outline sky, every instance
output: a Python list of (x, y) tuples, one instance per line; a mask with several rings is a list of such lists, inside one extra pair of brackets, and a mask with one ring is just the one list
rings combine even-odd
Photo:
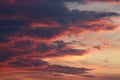
[(120, 80), (120, 57), (119, 59), (120, 53), (120, 15), (120, 0), (0, 0), (0, 80)]

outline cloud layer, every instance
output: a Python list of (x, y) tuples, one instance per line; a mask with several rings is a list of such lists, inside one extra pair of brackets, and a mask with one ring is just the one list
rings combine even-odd
[[(50, 57), (60, 57), (70, 55), (75, 55), (82, 56), (92, 51), (91, 49), (77, 49), (73, 47), (69, 44), (59, 39), (64, 36), (71, 36), (71, 35), (75, 36), (79, 36), (84, 33), (91, 32), (112, 31), (119, 28), (119, 26), (113, 21), (111, 21), (111, 17), (118, 17), (119, 15), (118, 13), (112, 12), (105, 12), (85, 11), (73, 10), (71, 11), (67, 8), (64, 2), (72, 2), (77, 1), (85, 4), (84, 1), (78, 0), (35, 0), (37, 1), (31, 0), (0, 0), (0, 66), (3, 67), (8, 66), (8, 67), (17, 69), (34, 70), (49, 71), (61, 73), (71, 74), (86, 73), (86, 72), (91, 69), (83, 68), (75, 68), (67, 66), (55, 65), (51, 65), (48, 63), (43, 61), (42, 58)], [(111, 0), (110, 2), (115, 2), (115, 0)], [(41, 58), (41, 60), (37, 60), (36, 58)], [(93, 48), (101, 48), (97, 46)], [(94, 1), (98, 1), (100, 0), (96, 0)], [(0, 69), (1, 71), (3, 68)], [(106, 0), (107, 3), (108, 0)], [(117, 3), (118, 0), (116, 0)]]

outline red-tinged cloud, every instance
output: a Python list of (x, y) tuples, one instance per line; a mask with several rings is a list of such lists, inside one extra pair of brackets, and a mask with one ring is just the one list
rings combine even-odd
[[(86, 73), (91, 70), (93, 69), (83, 68), (77, 68), (65, 66), (56, 65), (52, 65), (50, 66), (46, 68), (45, 67), (45, 71), (48, 70), (46, 71), (53, 72), (61, 73), (70, 74), (82, 74)], [(42, 70), (44, 71), (44, 69)]]
[[(63, 42), (65, 41), (60, 41), (58, 40), (62, 38), (60, 37), (68, 36), (70, 35), (77, 36), (84, 33), (91, 32), (113, 31), (118, 28), (120, 27), (115, 22), (110, 20), (112, 16), (113, 17), (118, 17), (119, 15), (118, 13), (112, 12), (105, 12), (85, 11), (74, 10), (70, 11), (63, 2), (69, 2), (80, 1), (78, 0), (35, 0), (37, 1), (31, 0), (0, 0), (0, 52), (0, 65), (3, 66), (9, 65), (7, 66), (12, 67), (26, 69), (27, 69), (29, 65), (29, 69), (35, 69), (38, 65), (38, 68), (50, 71), (50, 70), (56, 72), (71, 73), (63, 70), (67, 68), (62, 66), (58, 68), (54, 69), (52, 69), (59, 66), (51, 66), (47, 63), (41, 60), (42, 61), (36, 61), (36, 58), (57, 57), (72, 55), (70, 56), (75, 55), (82, 56), (91, 52), (94, 49), (78, 49), (74, 48), (67, 43)], [(68, 70), (71, 70), (73, 74), (77, 73), (79, 72), (76, 71), (80, 69), (74, 69), (76, 70), (67, 67)], [(20, 58), (32, 58), (32, 60), (20, 60)], [(94, 46), (94, 48), (101, 49), (101, 47)], [(81, 3), (82, 5), (82, 0)], [(85, 71), (81, 72), (82, 73)]]
[[(28, 79), (31, 80), (29, 79), (34, 80), (38, 80), (36, 79), (40, 80), (38, 79), (49, 80), (79, 80), (77, 79), (81, 80), (81, 78), (85, 80), (100, 80), (98, 79), (107, 80), (119, 80), (120, 78), (120, 76), (118, 75), (111, 75), (103, 74), (102, 76), (102, 74), (99, 76), (95, 77), (91, 75), (85, 75), (79, 76), (79, 74), (76, 78), (76, 76), (72, 76), (71, 78), (71, 76), (67, 76), (62, 74), (54, 73), (55, 74), (51, 73), (52, 74), (48, 73), (36, 72), (30, 71), (32, 72), (21, 72), (17, 71), (19, 72), (14, 72), (2, 73), (1, 71), (0, 77), (1, 79), (8, 80), (12, 80), (16, 79), (17, 80), (22, 80), (24, 76), (24, 79)], [(51, 76), (48, 78), (46, 77)]]
[(15, 60), (7, 62), (6, 66), (8, 67), (2, 66), (1, 65), (0, 71), (18, 71), (18, 72), (22, 70), (23, 71), (37, 71), (50, 72), (57, 73), (72, 74), (83, 74), (87, 73), (93, 69), (85, 68), (79, 68), (66, 66), (56, 65), (51, 65), (48, 63), (42, 60), (39, 60), (31, 58), (24, 58), (20, 59), (22, 58), (18, 58)]
[(16, 0), (0, 0), (0, 4), (3, 5), (14, 5)]
[[(60, 57), (70, 55), (76, 55), (81, 56), (89, 53), (93, 50), (91, 49), (76, 49), (72, 48), (69, 44), (64, 42), (65, 41), (56, 41), (52, 43), (52, 44), (43, 42), (39, 43), (37, 41), (37, 43), (33, 41), (27, 40), (23, 40), (25, 41), (17, 41), (14, 43), (9, 44), (9, 47), (7, 44), (3, 44), (5, 45), (1, 48), (1, 52), (6, 54), (0, 54), (1, 55), (0, 62), (6, 62), (6, 61), (14, 59), (14, 58), (24, 56), (24, 57), (39, 58), (54, 57)], [(4, 50), (7, 48), (7, 51)]]
[(54, 27), (58, 27), (62, 26), (58, 21), (46, 19), (45, 20), (37, 21), (33, 21), (28, 25), (32, 28), (34, 28), (45, 27), (49, 28)]

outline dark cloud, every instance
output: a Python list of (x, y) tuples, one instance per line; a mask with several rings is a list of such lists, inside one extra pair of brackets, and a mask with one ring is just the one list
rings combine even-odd
[(56, 49), (60, 49), (66, 46), (67, 46), (67, 42), (66, 44), (65, 42), (61, 40), (59, 41), (54, 41), (53, 44)]
[(85, 50), (73, 49), (68, 48), (68, 49), (58, 51), (58, 52), (51, 54), (46, 55), (45, 57), (60, 57), (70, 55), (76, 55), (81, 56), (89, 53), (90, 52), (89, 48), (88, 50)]
[(19, 56), (17, 55), (21, 53), (17, 51), (8, 51), (10, 50), (3, 51), (1, 50), (0, 58), (0, 62), (5, 62), (10, 60), (14, 57)]
[(27, 69), (31, 68), (29, 69), (36, 67), (34, 68), (40, 67), (41, 70), (43, 68), (41, 67), (48, 66), (48, 63), (44, 61), (40, 60), (36, 60), (32, 59), (34, 60), (27, 58), (29, 59), (19, 59), (13, 62), (8, 63), (12, 66), (10, 67), (20, 68)]
[(96, 78), (96, 76), (90, 75), (81, 75), (84, 77), (92, 78)]
[(56, 65), (52, 65), (44, 69), (47, 70), (50, 72), (55, 72), (69, 74), (81, 74), (88, 73), (86, 72), (92, 69), (82, 68), (77, 68), (64, 66)]
[(42, 43), (38, 44), (38, 46), (34, 51), (35, 55), (34, 53), (32, 56), (29, 57), (35, 56), (36, 58), (37, 56), (42, 58), (51, 57), (60, 57), (70, 55), (76, 55), (81, 56), (87, 54), (93, 50), (89, 49), (73, 49), (70, 45), (69, 43), (65, 43), (64, 41), (53, 41), (53, 43), (51, 44)]
[[(11, 60), (15, 58), (15, 57), (19, 57), (18, 58), (23, 56), (24, 57), (31, 57), (33, 58), (38, 57), (36, 58), (40, 57), (38, 58), (54, 57), (60, 57), (70, 55), (76, 55), (81, 56), (87, 54), (93, 50), (89, 49), (73, 49), (71, 46), (71, 44), (65, 42), (61, 40), (62, 41), (53, 41), (53, 42), (48, 44), (43, 42), (37, 43), (34, 42), (36, 41), (25, 40), (21, 41), (17, 41), (11, 44), (8, 44), (8, 43), (4, 45), (4, 42), (2, 46), (1, 44), (1, 52), (5, 54), (0, 54), (1, 55), (0, 62)], [(8, 46), (9, 45), (11, 46)], [(6, 50), (8, 51), (5, 51)]]
[(28, 58), (30, 59), (18, 59), (17, 61), (9, 62), (9, 65), (8, 66), (16, 68), (19, 70), (21, 69), (28, 70), (33, 70), (37, 71), (35, 70), (39, 71), (52, 72), (58, 73), (73, 74), (82, 74), (86, 73), (91, 70), (93, 69), (83, 68), (78, 68), (65, 66), (57, 65), (51, 65), (48, 63), (42, 60), (36, 60), (32, 59)]
[(65, 75), (59, 74), (52, 74), (55, 76), (63, 76)]
[(66, 28), (64, 27), (57, 27), (55, 28), (39, 28), (27, 30), (26, 33), (27, 35), (35, 37), (39, 37), (44, 39), (48, 38), (47, 39), (53, 38), (58, 36), (66, 30)]
[[(90, 52), (92, 50), (90, 49), (76, 49), (70, 46), (70, 44), (63, 41), (61, 41), (58, 39), (64, 36), (73, 35), (75, 35), (74, 36), (82, 34), (81, 33), (93, 31), (95, 32), (102, 31), (111, 31), (120, 27), (113, 22), (109, 20), (111, 16), (118, 16), (120, 15), (114, 12), (102, 12), (84, 11), (74, 10), (70, 11), (63, 2), (72, 2), (77, 1), (83, 3), (86, 1), (76, 0), (24, 0), (0, 0), (0, 52), (0, 63), (3, 63), (3, 65), (8, 65), (5, 63), (10, 61), (9, 66), (18, 68), (22, 67), (32, 69), (33, 67), (36, 68), (35, 66), (39, 67), (43, 67), (44, 64), (44, 69), (45, 71), (49, 71), (63, 73), (70, 74), (85, 73), (86, 69), (82, 68), (76, 68), (61, 66), (56, 65), (52, 65), (52, 66), (45, 62), (41, 60), (34, 60), (34, 58), (59, 57), (69, 55), (79, 55), (81, 56)], [(22, 60), (19, 58), (27, 58), (26, 60)], [(93, 47), (96, 48), (100, 48), (98, 47)], [(28, 59), (28, 58), (32, 58), (33, 59)]]
[[(102, 13), (87, 11), (80, 11), (76, 10), (70, 11), (69, 10), (66, 6), (65, 7), (64, 0), (59, 1), (55, 0), (50, 0), (52, 1), (47, 0), (43, 1), (44, 0), (37, 0), (36, 2), (32, 0), (28, 1), (18, 0), (16, 0), (14, 5), (1, 5), (0, 10), (0, 12), (3, 18), (1, 19), (0, 20), (0, 25), (2, 26), (0, 29), (2, 37), (4, 38), (3, 35), (5, 36), (22, 35), (27, 35), (33, 37), (45, 38), (49, 39), (60, 35), (64, 33), (66, 33), (66, 35), (71, 34), (72, 34), (76, 33), (71, 31), (74, 30), (76, 31), (77, 29), (81, 31), (77, 34), (79, 34), (83, 32), (82, 29), (94, 31), (98, 31), (97, 30), (93, 30), (100, 24), (92, 25), (86, 25), (89, 24), (85, 22), (97, 21), (100, 22), (98, 21), (104, 17), (117, 16), (118, 16), (118, 14), (113, 12), (102, 12)], [(48, 21), (52, 21), (52, 24), (56, 24), (53, 22), (57, 22), (60, 24), (59, 27), (54, 27), (50, 26), (47, 28), (44, 27), (44, 24), (43, 27), (37, 28), (34, 29), (30, 27), (31, 25), (29, 24), (33, 23), (33, 24), (37, 22), (37, 23), (41, 23), (48, 24)], [(113, 25), (110, 26), (112, 27), (109, 27), (105, 25), (107, 27), (105, 28), (98, 28), (96, 29), (103, 30), (113, 30), (115, 26)], [(72, 0), (67, 0), (70, 1), (74, 1)], [(75, 26), (71, 28), (71, 26)], [(9, 17), (4, 17), (7, 16)], [(102, 24), (104, 25), (103, 22)], [(92, 26), (94, 27), (91, 27)]]

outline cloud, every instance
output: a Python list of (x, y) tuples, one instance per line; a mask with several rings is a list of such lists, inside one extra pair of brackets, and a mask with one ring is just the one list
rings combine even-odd
[(97, 46), (93, 46), (93, 48), (100, 50), (102, 50), (106, 47), (110, 46), (110, 44), (108, 43), (104, 43), (101, 45)]
[[(62, 80), (60, 79), (64, 80), (68, 79), (66, 80), (74, 80), (72, 79), (76, 80), (80, 79), (89, 80), (100, 80), (98, 79), (107, 80), (119, 80), (120, 79), (119, 75), (106, 75), (98, 76), (94, 78), (84, 77), (83, 75), (83, 77), (79, 75), (77, 76), (67, 76), (69, 75), (65, 76), (67, 75), (59, 76), (54, 76), (55, 72), (54, 75), (52, 72), (51, 74), (49, 73), (35, 72), (31, 71), (33, 72), (14, 72), (4, 73), (4, 75), (1, 71), (2, 74), (0, 74), (1, 75), (0, 78), (6, 80), (21, 80), (26, 79), (33, 80), (37, 80), (41, 79), (46, 80), (51, 80), (49, 79), (54, 80)], [(61, 75), (60, 73), (59, 75)]]
[(24, 70), (25, 71), (36, 71), (51, 72), (57, 73), (72, 74), (82, 74), (87, 73), (93, 69), (85, 68), (79, 68), (66, 66), (56, 65), (51, 65), (48, 63), (42, 60), (39, 60), (31, 58), (23, 58), (25, 59), (18, 58), (20, 59), (16, 58), (18, 59), (11, 61), (9, 61), (6, 68), (2, 67), (1, 67), (0, 71), (2, 68), (3, 72), (5, 68), (5, 72), (6, 71), (10, 69), (10, 71), (13, 71), (9, 68), (12, 68), (16, 71)]
[(114, 4), (120, 2), (119, 0), (67, 0), (65, 1), (72, 2), (78, 2), (83, 4), (84, 3), (89, 3), (102, 2), (110, 3)]
[[(44, 69), (47, 70), (50, 72), (55, 72), (69, 74), (81, 74), (88, 73), (86, 72), (92, 69), (82, 68), (77, 68), (64, 66), (57, 65), (54, 65), (50, 66)], [(44, 70), (43, 69), (43, 71), (44, 71)]]
[(91, 75), (82, 75), (82, 76), (90, 78), (95, 78), (95, 76)]
[[(76, 68), (54, 65), (49, 65), (48, 63), (41, 60), (33, 60), (36, 58), (56, 57), (60, 57), (70, 55), (75, 55), (82, 56), (92, 51), (91, 49), (77, 49), (73, 47), (69, 44), (63, 41), (60, 41), (61, 37), (73, 35), (74, 36), (76, 36), (89, 32), (112, 31), (120, 27), (113, 21), (111, 21), (111, 17), (118, 17), (119, 15), (118, 13), (112, 12), (105, 12), (85, 11), (74, 10), (70, 11), (63, 2), (69, 2), (80, 1), (78, 0), (35, 0), (37, 1), (31, 0), (0, 0), (0, 52), (0, 65), (1, 63), (3, 67), (7, 65), (13, 67), (25, 69), (30, 69), (40, 67), (37, 69), (42, 69), (45, 71), (49, 71), (63, 73), (70, 74), (85, 73), (87, 69), (81, 68)], [(26, 58), (26, 60), (22, 60), (19, 58)], [(100, 49), (100, 47), (93, 47), (96, 48)], [(28, 59), (31, 58), (33, 59)], [(66, 71), (64, 70), (67, 69)]]
[(105, 2), (109, 2), (107, 3), (111, 2), (116, 3), (120, 2), (119, 0), (94, 0), (96, 1)]
[[(48, 63), (42, 60), (36, 60), (28, 58), (26, 59), (17, 59), (16, 61), (10, 62), (9, 61), (10, 67), (12, 67), (20, 69), (27, 69), (25, 70), (33, 69), (39, 67), (39, 69), (43, 69), (43, 68), (48, 66)], [(8, 64), (8, 66), (9, 66), (9, 65)]]

